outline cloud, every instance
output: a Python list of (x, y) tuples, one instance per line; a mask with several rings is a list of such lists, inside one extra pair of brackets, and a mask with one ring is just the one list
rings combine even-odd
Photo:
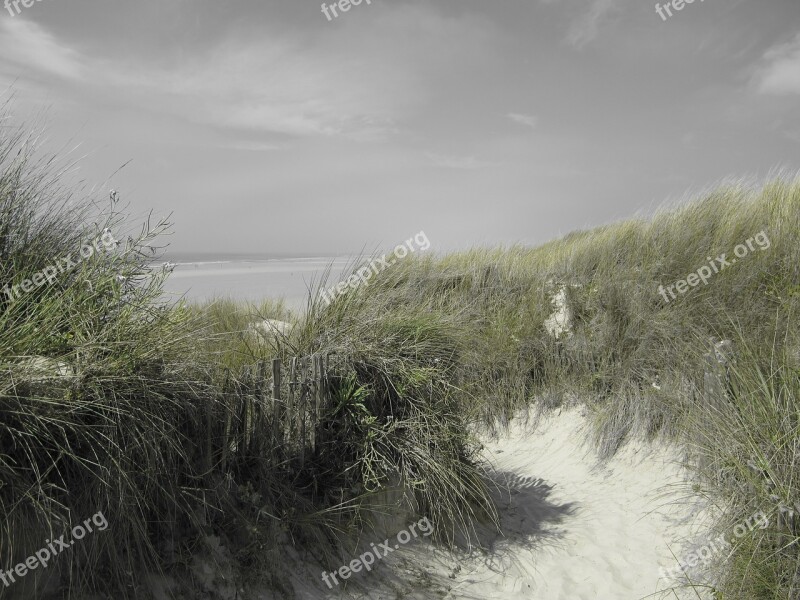
[(505, 116), (511, 120), (517, 123), (533, 128), (535, 128), (538, 120), (535, 116), (519, 113), (509, 113)]
[[(144, 66), (132, 64), (130, 68), (106, 73), (117, 88), (128, 89), (133, 97), (159, 111), (166, 111), (194, 122), (230, 130), (301, 136), (366, 135), (379, 136), (390, 129), (385, 126), (403, 106), (402, 85), (414, 86), (402, 74), (393, 80), (381, 74), (372, 60), (349, 56), (337, 51), (320, 52), (303, 48), (290, 40), (270, 37), (262, 40), (233, 40), (217, 45), (201, 55), (167, 66)], [(365, 72), (373, 75), (368, 78), (362, 77)]]
[(585, 13), (572, 22), (567, 35), (567, 40), (570, 44), (579, 49), (595, 39), (598, 35), (600, 23), (606, 19), (609, 15), (617, 9), (618, 0), (592, 0), (591, 5)]
[[(84, 81), (87, 70), (79, 53), (60, 44), (54, 36), (36, 23), (20, 19), (8, 19), (4, 17), (0, 22), (0, 55), (3, 59), (0, 63), (0, 72), (4, 71), (8, 74), (16, 74), (22, 70), (41, 75), (55, 76), (67, 80)], [(5, 70), (6, 66), (12, 66), (10, 71)]]
[(761, 64), (757, 67), (754, 80), (758, 92), (764, 94), (800, 94), (800, 33), (792, 41), (774, 46), (765, 53)]
[(800, 129), (790, 130), (784, 131), (784, 136), (788, 139), (796, 143), (800, 144)]
[(235, 141), (224, 144), (220, 147), (237, 150), (259, 152), (280, 150), (282, 148), (278, 145), (253, 141)]
[(495, 166), (497, 164), (488, 162), (482, 161), (472, 156), (458, 156), (443, 154), (428, 152), (425, 156), (436, 166), (442, 168), (465, 170), (472, 170)]
[(80, 83), (80, 88), (72, 86), (75, 98), (89, 95), (120, 106), (129, 106), (221, 129), (299, 136), (322, 135), (343, 135), (358, 139), (376, 139), (396, 131), (394, 117), (416, 99), (414, 73), (398, 63), (390, 76), (377, 59), (353, 56), (337, 47), (302, 48), (297, 42), (276, 36), (247, 40), (236, 38), (218, 43), (187, 57), (149, 61), (140, 60), (134, 55), (114, 59), (80, 52), (33, 22), (2, 20), (0, 24), (0, 77), (9, 81), (23, 73), (22, 79), (53, 85), (55, 77), (66, 83)]
[[(60, 92), (59, 102), (80, 106), (102, 105), (163, 116), (228, 132), (233, 140), (255, 135), (342, 137), (358, 142), (382, 140), (401, 134), (432, 99), (438, 83), (463, 64), (482, 66), (492, 61), (499, 31), (481, 15), (466, 14), (453, 18), (434, 8), (399, 6), (382, 11), (361, 11), (359, 20), (342, 21), (336, 28), (324, 23), (315, 35), (276, 25), (271, 31), (233, 26), (195, 46), (186, 43), (166, 46), (164, 53), (154, 54), (154, 43), (146, 47), (132, 47), (96, 37), (83, 37), (78, 41), (26, 20), (0, 19), (0, 81), (38, 82), (49, 93)], [(416, 43), (406, 43), (412, 33)]]

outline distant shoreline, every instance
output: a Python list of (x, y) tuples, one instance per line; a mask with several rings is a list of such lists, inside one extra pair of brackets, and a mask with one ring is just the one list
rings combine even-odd
[(169, 262), (175, 267), (164, 285), (164, 291), (177, 297), (183, 297), (192, 302), (203, 302), (218, 298), (230, 298), (242, 301), (259, 302), (266, 299), (283, 299), (292, 310), (300, 310), (306, 305), (310, 286), (317, 285), (326, 271), (330, 271), (329, 279), (337, 282), (341, 271), (355, 259), (351, 256), (332, 257), (296, 256), (284, 258), (267, 255), (259, 257), (255, 255), (173, 253), (160, 259), (159, 263)]

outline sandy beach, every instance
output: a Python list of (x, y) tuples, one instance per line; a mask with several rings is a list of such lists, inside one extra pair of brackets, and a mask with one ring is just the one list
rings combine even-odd
[(255, 258), (245, 260), (231, 259), (221, 256), (213, 259), (200, 260), (193, 257), (180, 257), (175, 260), (175, 268), (164, 287), (166, 293), (173, 298), (185, 297), (188, 301), (201, 303), (217, 298), (231, 298), (242, 301), (258, 302), (266, 298), (283, 299), (289, 309), (300, 312), (306, 306), (310, 289), (318, 285), (326, 270), (330, 268), (329, 285), (338, 281), (344, 267), (354, 259), (346, 257), (284, 258), (269, 259)]
[(661, 580), (659, 570), (677, 565), (674, 556), (684, 556), (706, 514), (704, 499), (692, 493), (686, 472), (681, 466), (681, 453), (659, 442), (651, 445), (633, 440), (608, 461), (600, 461), (586, 441), (588, 423), (584, 408), (564, 409), (535, 422), (513, 421), (508, 432), (484, 441), (486, 458), (494, 470), (503, 537), (487, 529), (479, 532), (483, 548), (461, 553), (446, 552), (422, 538), (383, 559), (374, 571), (353, 576), (342, 588), (330, 591), (308, 584), (319, 579), (316, 566), (306, 565), (295, 573), (295, 589), (299, 598), (344, 598), (380, 600), (403, 598), (468, 600), (634, 600), (648, 598), (699, 598), (692, 590), (666, 591), (677, 583)]

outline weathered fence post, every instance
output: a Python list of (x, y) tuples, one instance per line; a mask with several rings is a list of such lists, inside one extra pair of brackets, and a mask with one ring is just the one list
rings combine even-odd
[(206, 476), (210, 475), (212, 471), (214, 451), (213, 446), (214, 440), (213, 431), (216, 421), (214, 418), (214, 412), (217, 407), (217, 402), (212, 401), (205, 403), (206, 409), (206, 437), (205, 460), (205, 469), (204, 469)]
[(300, 387), (298, 413), (299, 421), (301, 461), (301, 468), (305, 463), (305, 454), (307, 442), (307, 430), (306, 425), (309, 401), (309, 372), (312, 362), (312, 358), (303, 358), (301, 361), (302, 374), (300, 380)]
[[(260, 455), (266, 448), (270, 449), (270, 463), (275, 465), (298, 453), (301, 465), (305, 464), (308, 449), (316, 456), (325, 438), (321, 425), (321, 415), (326, 402), (329, 383), (329, 358), (318, 353), (307, 357), (292, 357), (289, 362), (288, 394), (283, 396), (284, 381), (282, 360), (277, 358), (271, 360), (271, 384), (267, 382), (268, 365), (262, 360), (251, 366), (243, 366), (240, 376), (235, 377), (226, 369), (219, 403), (209, 406), (206, 416), (207, 444), (205, 460), (209, 471), (214, 462), (217, 440), (220, 439), (221, 447), (219, 463), (224, 471), (229, 462), (230, 454), (237, 452)], [(216, 416), (219, 408), (225, 411), (222, 434), (219, 438), (214, 435), (215, 424), (221, 421)], [(270, 426), (266, 425), (268, 411), (271, 417)]]
[(286, 413), (285, 406), (281, 399), (281, 360), (276, 358), (272, 362), (272, 407), (273, 429), (273, 439), (274, 441), (272, 455), (276, 463), (279, 462), (279, 456), (284, 444), (284, 421)]
[(238, 395), (241, 400), (242, 405), (240, 409), (240, 421), (241, 443), (236, 446), (240, 453), (245, 453), (249, 449), (251, 438), (252, 414), (252, 388), (251, 369), (249, 365), (245, 365), (242, 371), (241, 380), (238, 385), (239, 391)]
[(254, 409), (253, 426), (254, 444), (256, 449), (255, 455), (262, 455), (262, 450), (267, 444), (271, 444), (271, 440), (264, 438), (269, 438), (272, 434), (264, 426), (265, 419), (266, 395), (266, 365), (264, 361), (258, 361), (256, 369), (254, 396)]
[(313, 373), (314, 377), (313, 390), (314, 395), (311, 428), (311, 448), (313, 453), (316, 454), (319, 443), (317, 436), (319, 434), (320, 412), (321, 405), (323, 400), (325, 369), (325, 364), (324, 357), (320, 354), (313, 356), (314, 364)]
[(291, 358), (290, 369), (289, 392), (287, 407), (288, 437), (288, 442), (290, 445), (295, 437), (295, 421), (296, 417), (295, 390), (297, 384), (296, 380), (297, 370), (297, 357)]
[(231, 427), (232, 413), (232, 408), (229, 404), (228, 399), (228, 388), (230, 380), (230, 371), (226, 367), (224, 381), (222, 391), (223, 396), (222, 403), (225, 413), (225, 426), (222, 438), (221, 467), (223, 472), (225, 471), (229, 446), (229, 439)]

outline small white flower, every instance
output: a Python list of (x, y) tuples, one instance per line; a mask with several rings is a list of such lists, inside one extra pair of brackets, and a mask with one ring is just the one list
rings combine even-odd
[(110, 229), (111, 228), (105, 228), (101, 236), (101, 241), (102, 239), (104, 245), (108, 248), (110, 247), (115, 248), (119, 245), (119, 241), (114, 237)]

